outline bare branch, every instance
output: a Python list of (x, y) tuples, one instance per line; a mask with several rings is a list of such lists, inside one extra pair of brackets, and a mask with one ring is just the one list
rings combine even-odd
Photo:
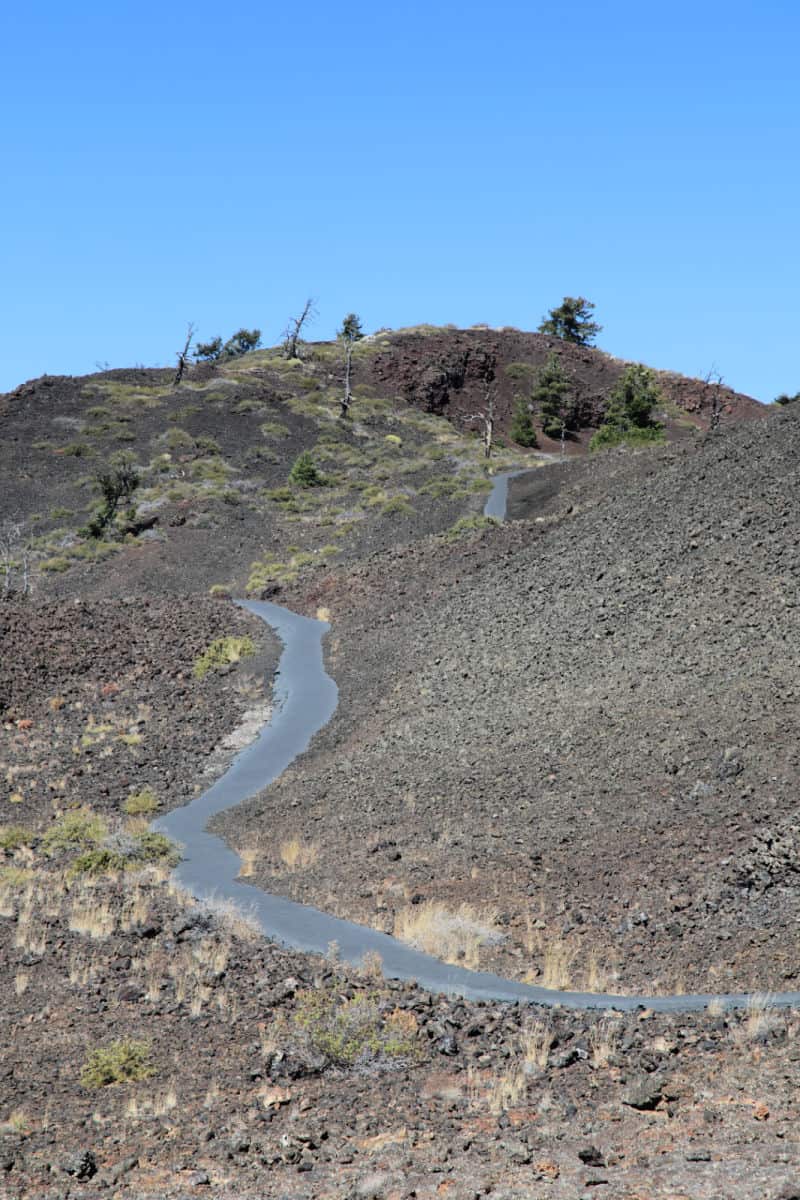
[(297, 317), (291, 318), (284, 332), (284, 352), (287, 359), (297, 358), (298, 354), (298, 346), (300, 335), (304, 325), (312, 323), (317, 315), (315, 299), (310, 296), (306, 301), (302, 311)]
[(31, 562), (31, 550), (29, 542), (25, 534), (23, 521), (8, 519), (0, 525), (0, 569), (2, 573), (2, 584), (0, 595), (3, 599), (10, 599), (13, 595), (28, 596), (31, 590), (30, 570)]
[(177, 352), (177, 367), (175, 376), (173, 382), (173, 386), (178, 386), (181, 382), (188, 363), (189, 352), (194, 336), (195, 330), (195, 326), (193, 322), (188, 322), (187, 331), (185, 342), (182, 349)]

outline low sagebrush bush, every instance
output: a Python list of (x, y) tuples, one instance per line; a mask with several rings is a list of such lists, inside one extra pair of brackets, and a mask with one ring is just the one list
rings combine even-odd
[(150, 1061), (149, 1047), (146, 1043), (129, 1039), (123, 1039), (113, 1042), (109, 1046), (91, 1051), (81, 1073), (80, 1080), (84, 1087), (98, 1088), (117, 1083), (141, 1081), (155, 1074), (155, 1070)]
[(197, 659), (193, 666), (193, 673), (196, 679), (202, 679), (211, 671), (217, 670), (251, 656), (255, 653), (255, 647), (252, 639), (248, 636), (239, 637), (229, 636), (216, 639)]
[(123, 811), (129, 816), (145, 816), (151, 814), (158, 808), (159, 802), (152, 788), (146, 786), (138, 792), (132, 793), (127, 797), (123, 804)]
[(30, 843), (33, 838), (33, 834), (28, 830), (20, 826), (2, 826), (0, 829), (0, 850), (7, 851), (12, 851)]
[(45, 832), (42, 845), (46, 853), (53, 855), (94, 845), (100, 842), (106, 836), (107, 828), (105, 820), (87, 808), (81, 808), (66, 813)]
[(313, 1048), (335, 1065), (348, 1066), (383, 1059), (412, 1058), (418, 1056), (421, 1051), (415, 1014), (402, 1010), (385, 1008), (377, 995), (362, 993), (345, 1000), (336, 991), (327, 989), (301, 992), (293, 1019), (294, 1033), (307, 1040)]

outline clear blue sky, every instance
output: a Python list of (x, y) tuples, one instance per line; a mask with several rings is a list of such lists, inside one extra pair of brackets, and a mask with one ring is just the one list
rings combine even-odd
[(203, 338), (257, 325), (272, 343), (309, 293), (319, 298), (315, 337), (329, 337), (346, 311), (357, 310), (367, 329), (427, 322), (511, 324), (530, 329), (567, 293), (592, 298), (604, 330), (597, 343), (614, 354), (697, 375), (716, 365), (730, 385), (766, 400), (800, 386), (797, 352), (800, 174), (798, 61), (800, 6), (793, 0), (531, 2), (323, 3), (217, 3), (153, 0), (33, 0), (4, 6), (0, 20), (2, 119), (0, 390), (42, 373), (83, 373), (106, 361), (115, 366), (171, 362), (190, 318)]

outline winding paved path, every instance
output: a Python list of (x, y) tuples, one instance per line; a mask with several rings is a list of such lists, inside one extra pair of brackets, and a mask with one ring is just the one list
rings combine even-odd
[[(205, 830), (211, 817), (252, 797), (273, 782), (307, 748), (316, 732), (330, 720), (338, 704), (338, 688), (325, 670), (322, 643), (330, 625), (301, 616), (270, 602), (242, 601), (241, 605), (267, 622), (284, 644), (274, 684), (274, 715), (255, 741), (238, 755), (227, 772), (201, 797), (157, 820), (153, 827), (184, 844), (184, 858), (174, 875), (198, 900), (225, 899), (252, 913), (267, 936), (300, 951), (324, 954), (335, 941), (341, 958), (356, 965), (369, 953), (379, 954), (386, 977), (414, 980), (426, 989), (476, 1000), (531, 1003), (577, 1009), (634, 1010), (643, 1006), (660, 1012), (687, 1012), (705, 1009), (713, 1000), (726, 1008), (744, 1007), (750, 1000), (749, 994), (712, 995), (628, 996), (550, 990), (444, 963), (385, 934), (271, 894), (237, 878), (242, 861), (221, 839)], [(505, 517), (509, 480), (524, 470), (497, 475), (484, 515)], [(800, 1006), (800, 991), (770, 995), (768, 1003), (777, 1007)]]

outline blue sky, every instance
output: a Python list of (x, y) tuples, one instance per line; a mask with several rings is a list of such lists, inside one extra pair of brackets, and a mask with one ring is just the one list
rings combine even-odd
[(367, 329), (428, 322), (532, 327), (566, 294), (588, 296), (604, 329), (597, 343), (613, 354), (696, 375), (716, 365), (728, 384), (765, 400), (800, 387), (797, 356), (800, 162), (797, 62), (800, 6), (787, 2), (575, 0), (568, 6), (532, 3), (309, 3), (299, 7), (241, 0), (231, 8), (205, 1), (30, 2), (5, 6), (0, 20), (2, 121), (0, 390), (43, 373), (83, 373), (106, 361), (115, 366), (172, 362), (189, 319), (202, 338), (256, 325), (272, 343), (308, 294), (319, 298), (315, 337), (330, 337), (346, 311), (357, 310)]

